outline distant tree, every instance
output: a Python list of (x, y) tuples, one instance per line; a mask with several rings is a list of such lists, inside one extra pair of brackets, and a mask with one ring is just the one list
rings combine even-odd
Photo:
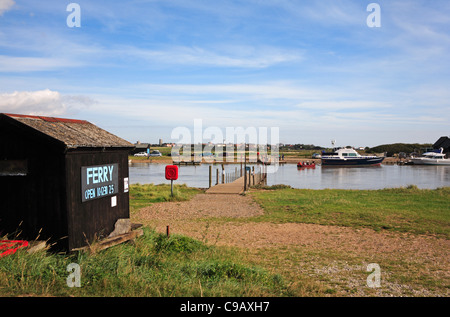
[(414, 152), (422, 152), (427, 148), (431, 148), (433, 144), (421, 144), (415, 143), (411, 144), (401, 143), (396, 143), (394, 144), (386, 144), (377, 146), (370, 148), (366, 148), (366, 153), (386, 153), (387, 156), (392, 156), (399, 153), (403, 152), (408, 154)]

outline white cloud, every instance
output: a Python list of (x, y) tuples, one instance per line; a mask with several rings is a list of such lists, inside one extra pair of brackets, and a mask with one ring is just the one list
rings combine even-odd
[(126, 56), (137, 57), (152, 63), (173, 65), (174, 64), (202, 66), (228, 67), (249, 68), (264, 68), (286, 62), (292, 62), (302, 60), (302, 53), (277, 48), (265, 47), (260, 47), (234, 46), (232, 45), (227, 47), (221, 47), (214, 49), (199, 47), (177, 46), (164, 48), (160, 50), (148, 50), (135, 47), (126, 47), (115, 50), (113, 52)]
[(24, 72), (45, 71), (71, 67), (76, 67), (81, 65), (81, 63), (77, 61), (73, 61), (62, 58), (33, 57), (20, 57), (4, 56), (0, 55), (0, 72)]
[(230, 98), (247, 99), (256, 99), (260, 100), (267, 99), (285, 99), (292, 100), (293, 105), (300, 100), (337, 97), (336, 92), (324, 91), (296, 85), (281, 81), (272, 82), (247, 84), (178, 84), (142, 84), (138, 88), (148, 93), (171, 96), (173, 99), (175, 95), (192, 96), (198, 97), (201, 96), (217, 96), (223, 100), (229, 100)]
[(12, 93), (0, 93), (0, 112), (25, 114), (34, 115), (57, 116), (63, 115), (78, 109), (89, 105), (93, 103), (93, 100), (88, 97), (80, 96), (65, 96), (56, 91), (46, 90), (32, 91), (16, 91)]
[(0, 16), (2, 16), (4, 12), (5, 12), (12, 8), (11, 7), (15, 5), (15, 1), (11, 0), (0, 0)]

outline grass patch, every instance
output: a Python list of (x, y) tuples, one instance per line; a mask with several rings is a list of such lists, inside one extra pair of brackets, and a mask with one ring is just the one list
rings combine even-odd
[[(236, 253), (206, 245), (196, 240), (183, 236), (175, 235), (168, 237), (144, 227), (144, 235), (136, 239), (134, 243), (125, 243), (94, 254), (79, 252), (71, 254), (53, 254), (43, 251), (31, 254), (21, 250), (0, 260), (0, 296), (16, 296), (20, 295), (43, 296), (122, 296), (126, 297), (143, 296), (260, 296), (288, 296), (290, 292), (283, 279), (278, 275), (269, 273), (262, 268), (245, 264)], [(66, 267), (71, 263), (77, 263), (81, 269), (81, 287), (68, 288), (66, 280), (69, 274)]]
[(292, 188), (290, 185), (280, 184), (270, 185), (272, 186), (263, 185), (259, 184), (252, 187), (252, 188), (256, 189), (271, 190), (285, 189)]
[(434, 190), (419, 189), (415, 186), (409, 186), (405, 188), (374, 190), (342, 190), (330, 189), (318, 190), (283, 188), (275, 190), (261, 190), (250, 193), (254, 198), (265, 210), (265, 215), (252, 219), (259, 221), (266, 221), (278, 223), (296, 222), (355, 227), (367, 227), (376, 230), (389, 230), (419, 234), (433, 234), (450, 238), (450, 213), (448, 202), (450, 198), (450, 187), (439, 188)]
[(180, 185), (174, 185), (173, 189), (174, 197), (171, 196), (171, 188), (169, 184), (160, 184), (156, 185), (152, 184), (134, 184), (130, 186), (130, 209), (131, 213), (136, 211), (153, 203), (172, 201), (185, 201), (189, 200), (197, 194), (203, 192), (203, 190), (196, 188), (189, 187), (184, 184)]

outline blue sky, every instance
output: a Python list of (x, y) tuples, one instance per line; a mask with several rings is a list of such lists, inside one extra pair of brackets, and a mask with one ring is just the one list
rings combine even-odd
[[(218, 127), (225, 132), (225, 127), (278, 127), (281, 143), (301, 143), (328, 146), (333, 138), (337, 145), (370, 146), (399, 142), (434, 142), (441, 136), (450, 134), (450, 1), (403, 0), (375, 1), (353, 0), (255, 0), (235, 1), (229, 0), (77, 1), (40, 1), (0, 0), (0, 112), (22, 113), (85, 119), (131, 142), (170, 142), (173, 129), (177, 127), (193, 128), (194, 119), (201, 119), (204, 127)], [(69, 27), (65, 21), (70, 14), (66, 9), (71, 2), (79, 3), (81, 27)], [(366, 22), (370, 2), (380, 5), (381, 26), (370, 28)]]

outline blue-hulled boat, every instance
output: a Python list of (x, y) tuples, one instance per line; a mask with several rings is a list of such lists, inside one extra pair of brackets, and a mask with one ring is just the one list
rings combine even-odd
[(371, 166), (380, 165), (384, 159), (384, 157), (372, 156), (363, 156), (361, 155), (353, 149), (349, 148), (338, 148), (333, 151), (335, 152), (327, 153), (323, 153), (321, 157), (321, 162), (322, 166)]

